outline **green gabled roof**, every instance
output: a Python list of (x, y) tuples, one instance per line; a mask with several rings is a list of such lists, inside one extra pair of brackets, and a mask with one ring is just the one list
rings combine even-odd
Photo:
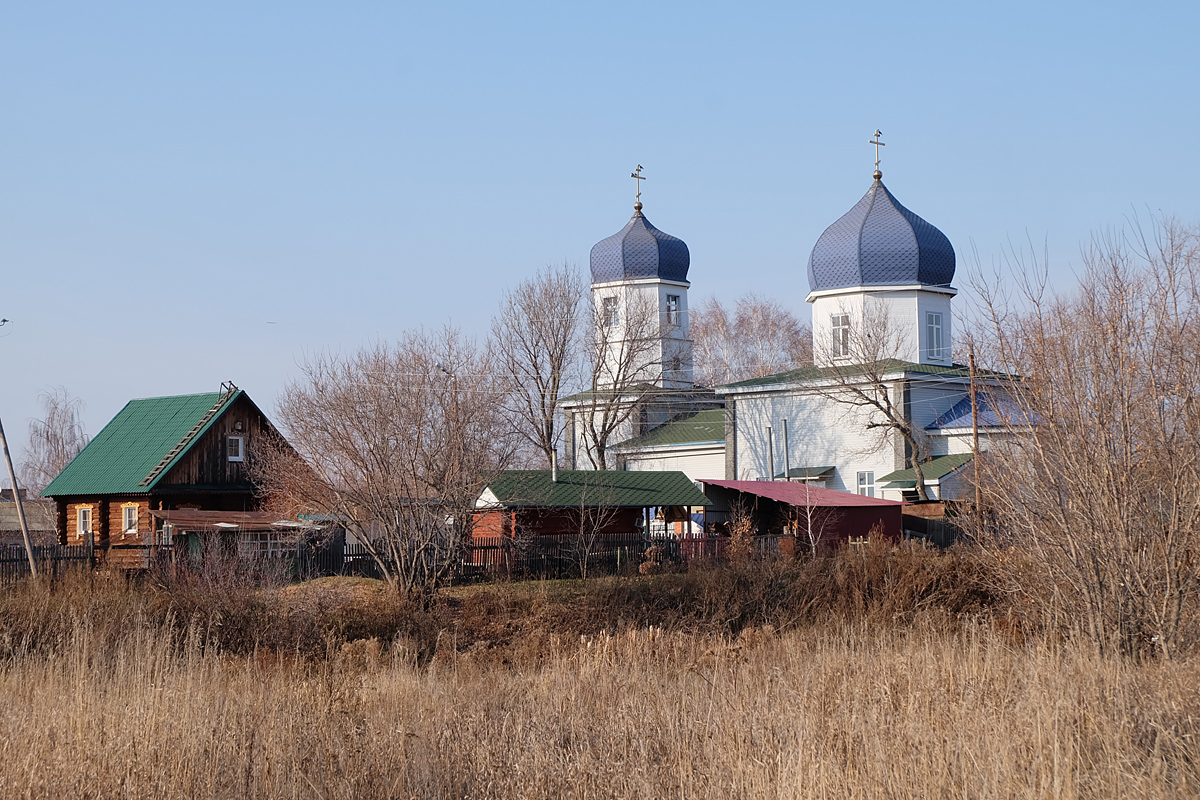
[(669, 422), (642, 435), (632, 438), (614, 446), (615, 449), (629, 449), (660, 446), (724, 442), (725, 438), (725, 409), (711, 409), (699, 412), (689, 417)]
[[(836, 469), (832, 466), (818, 466), (814, 467), (796, 467), (792, 468), (788, 471), (787, 478), (792, 478), (813, 479), (829, 475)], [(785, 478), (782, 472), (774, 476), (777, 478)]]
[(216, 392), (188, 395), (138, 399), (129, 402), (43, 491), (43, 496), (61, 496), (147, 493), (174, 465), (243, 392), (236, 390), (228, 395), (221, 408), (146, 486), (139, 485), (203, 418), (223, 396)]
[[(762, 377), (745, 380), (724, 385), (719, 389), (740, 388), (750, 388), (777, 384), (824, 380), (837, 377), (852, 378), (864, 374), (864, 368), (860, 365), (844, 365), (846, 366), (823, 367), (810, 366)], [(903, 372), (962, 378), (969, 378), (970, 374), (969, 367), (957, 364), (941, 365), (924, 364), (896, 359), (887, 359), (871, 365), (871, 370), (884, 374)], [(984, 370), (979, 370), (976, 377), (989, 379), (1002, 378), (1012, 379), (1016, 377)]]
[(682, 471), (607, 471), (559, 470), (556, 482), (552, 480), (550, 470), (509, 470), (501, 473), (486, 487), (498, 502), (505, 507), (637, 507), (710, 505), (709, 500)]
[[(921, 464), (922, 472), (926, 481), (940, 479), (956, 469), (971, 461), (973, 457), (973, 453), (961, 453), (936, 457), (927, 462)], [(916, 484), (916, 472), (914, 468), (909, 468), (892, 472), (877, 479), (878, 482), (890, 481), (892, 485), (882, 488), (913, 488)]]

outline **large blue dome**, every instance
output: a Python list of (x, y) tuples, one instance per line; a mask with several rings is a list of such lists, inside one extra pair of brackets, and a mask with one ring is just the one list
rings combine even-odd
[(948, 238), (938, 229), (900, 204), (877, 177), (862, 199), (848, 212), (825, 230), (812, 250), (808, 264), (808, 277), (811, 292), (860, 286), (919, 285), (949, 287), (955, 273), (956, 261), (954, 250)]
[(657, 229), (641, 214), (641, 204), (637, 203), (632, 218), (619, 232), (598, 242), (591, 250), (590, 262), (592, 283), (651, 278), (685, 282), (690, 264), (690, 255), (687, 245), (681, 240)]

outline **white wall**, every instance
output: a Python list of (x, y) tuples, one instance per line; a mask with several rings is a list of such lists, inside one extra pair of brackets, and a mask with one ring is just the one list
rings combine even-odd
[[(788, 420), (790, 467), (835, 466), (835, 474), (827, 483), (828, 488), (856, 492), (857, 472), (874, 471), (876, 479), (903, 467), (903, 445), (895, 434), (883, 429), (868, 429), (868, 423), (882, 421), (882, 414), (844, 405), (810, 391), (796, 389), (769, 393), (737, 395), (735, 412), (737, 479), (767, 478), (769, 474), (765, 428), (770, 424), (775, 448), (775, 475), (784, 472), (782, 427), (784, 419)], [(920, 431), (961, 399), (963, 388), (956, 383), (909, 380), (909, 397), (914, 421)], [(926, 439), (932, 455), (943, 455), (947, 446), (957, 448), (948, 452), (970, 452), (969, 436), (964, 450), (960, 436), (951, 442), (943, 435)], [(900, 392), (898, 382), (890, 390)]]
[(692, 480), (719, 480), (724, 478), (725, 460), (724, 445), (702, 447), (682, 447), (664, 448), (641, 452), (624, 454), (626, 469), (633, 471), (682, 471)]
[[(654, 308), (658, 311), (661, 336), (656, 346), (642, 358), (641, 370), (644, 379), (658, 383), (666, 388), (690, 388), (693, 384), (693, 357), (690, 336), (690, 315), (687, 296), (688, 283), (652, 279), (591, 284), (592, 301), (596, 310), (596, 319), (603, 321), (604, 298), (617, 298), (620, 311), (617, 331), (596, 331), (597, 345), (605, 345), (608, 351), (606, 362), (612, 365), (609, 370), (610, 375), (619, 361), (622, 344), (625, 340), (631, 309), (635, 312)], [(677, 295), (679, 299), (679, 313), (675, 322), (667, 322), (667, 295)]]
[(820, 395), (793, 393), (738, 397), (736, 404), (737, 479), (767, 479), (770, 475), (768, 458), (766, 426), (771, 425), (775, 451), (774, 468), (776, 475), (784, 472), (783, 441), (783, 419), (788, 421), (788, 448), (791, 467), (835, 466), (835, 473), (826, 483), (827, 488), (855, 492), (858, 471), (872, 471), (877, 478), (895, 469), (895, 455), (890, 437), (866, 428), (866, 424), (874, 416), (861, 409), (841, 405)]
[[(881, 291), (856, 289), (814, 297), (812, 310), (814, 343), (814, 356), (819, 366), (827, 366), (838, 362), (831, 358), (832, 327), (831, 320), (834, 315), (849, 314), (853, 338), (861, 335), (864, 317), (868, 319), (867, 328), (876, 328), (881, 317), (886, 318), (888, 327), (896, 337), (895, 347), (886, 347), (883, 356), (919, 363), (951, 364), (951, 296), (943, 293), (908, 289)], [(927, 347), (927, 313), (942, 313), (942, 356), (934, 359)]]

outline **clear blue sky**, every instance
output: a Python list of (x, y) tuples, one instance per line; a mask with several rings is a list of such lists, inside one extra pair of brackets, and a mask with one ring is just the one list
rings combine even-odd
[(1138, 208), (1200, 220), (1200, 197), (1193, 188), (1198, 112), (1200, 4), (637, 3), (290, 3), (9, 3), (0, 17), (0, 314), (14, 322), (0, 329), (0, 413), (19, 452), (40, 390), (61, 384), (86, 401), (88, 431), (94, 435), (129, 398), (213, 390), (231, 378), (268, 410), (307, 351), (349, 348), (417, 326), (453, 322), (474, 333), (485, 331), (498, 291), (550, 262), (586, 263), (591, 244), (621, 228), (631, 214), (633, 165), (646, 165), (646, 216), (692, 249), (692, 299), (757, 290), (807, 314), (805, 260), (819, 233), (867, 191), (873, 159), (870, 132), (883, 129), (885, 181), (898, 199), (947, 233), (964, 261), (973, 244), (987, 262), (1011, 239), (1047, 239), (1055, 277), (1068, 281), (1082, 241)]

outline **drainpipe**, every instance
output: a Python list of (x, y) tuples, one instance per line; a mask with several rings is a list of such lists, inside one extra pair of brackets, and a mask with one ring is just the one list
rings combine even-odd
[(768, 449), (768, 480), (775, 481), (774, 462), (773, 438), (771, 426), (767, 426), (766, 429)]
[(783, 446), (784, 468), (784, 478), (785, 482), (790, 481), (790, 458), (788, 442), (788, 422), (785, 418), (782, 422), (783, 426)]

